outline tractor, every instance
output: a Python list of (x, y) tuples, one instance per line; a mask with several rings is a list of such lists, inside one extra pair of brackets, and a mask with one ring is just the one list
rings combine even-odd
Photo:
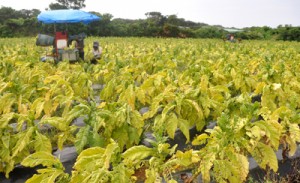
[[(71, 61), (75, 61), (84, 60), (84, 40), (87, 36), (83, 33), (76, 35), (68, 35), (68, 31), (56, 31), (56, 24), (81, 23), (88, 24), (94, 21), (99, 21), (100, 17), (90, 13), (80, 10), (76, 10), (68, 9), (66, 10), (54, 10), (41, 12), (37, 17), (38, 21), (47, 24), (54, 24), (54, 36), (43, 34), (38, 34), (36, 41), (36, 45), (46, 47), (52, 46), (54, 48), (50, 52), (41, 58), (41, 61), (45, 61), (49, 59), (53, 59), (57, 63), (63, 60)], [(73, 41), (75, 41), (75, 48), (70, 47)]]

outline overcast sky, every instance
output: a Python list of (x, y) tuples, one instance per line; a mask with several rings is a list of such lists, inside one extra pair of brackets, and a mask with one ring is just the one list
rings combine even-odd
[[(300, 0), (85, 0), (86, 8), (83, 10), (90, 11), (95, 11), (101, 13), (108, 13), (112, 14), (114, 18), (144, 19), (146, 18), (145, 13), (153, 11), (161, 12), (164, 15), (177, 15), (178, 18), (182, 18), (196, 22), (206, 23), (212, 25), (221, 25), (225, 27), (234, 27), (239, 28), (255, 26), (269, 26), (274, 28), (281, 24), (281, 25), (290, 24), (294, 26), (300, 26)], [(51, 2), (57, 2), (53, 0), (0, 0), (0, 6), (12, 7), (12, 8), (17, 10), (24, 9), (40, 9), (41, 11), (45, 10)]]

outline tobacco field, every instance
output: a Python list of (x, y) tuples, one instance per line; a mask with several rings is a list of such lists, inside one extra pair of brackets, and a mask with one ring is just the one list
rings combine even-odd
[[(70, 63), (65, 60), (55, 65), (52, 61), (41, 62), (40, 58), (47, 48), (35, 46), (35, 38), (0, 38), (0, 172), (8, 178), (11, 172), (16, 166), (39, 167), (37, 173), (29, 179), (27, 183), (48, 182), (70, 183), (143, 182), (149, 183), (160, 182), (175, 183), (174, 173), (189, 170), (192, 174), (185, 182), (191, 182), (201, 175), (202, 182), (245, 182), (249, 176), (249, 157), (253, 158), (261, 168), (269, 172), (278, 170), (278, 160), (275, 153), (281, 148), (283, 157), (288, 158), (294, 154), (299, 146), (300, 138), (300, 42), (262, 41), (243, 41), (239, 43), (229, 43), (222, 40), (204, 39), (121, 38), (88, 37), (85, 42), (85, 51), (87, 60), (94, 40), (98, 40), (103, 50), (102, 59), (95, 65), (85, 62)], [(71, 174), (67, 173), (59, 158), (53, 155), (54, 150), (75, 145), (78, 155)], [(180, 149), (176, 143), (172, 143), (179, 133), (184, 134), (181, 140), (186, 146)], [(73, 122), (79, 118), (83, 119), (85, 125), (77, 125)], [(196, 135), (191, 135), (191, 129), (196, 129)]]

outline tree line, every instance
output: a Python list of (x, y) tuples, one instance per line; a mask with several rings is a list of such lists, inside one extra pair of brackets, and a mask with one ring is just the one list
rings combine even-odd
[[(165, 37), (188, 38), (224, 38), (228, 32), (220, 25), (211, 25), (204, 23), (193, 22), (176, 16), (178, 15), (163, 15), (159, 12), (149, 12), (145, 13), (145, 19), (139, 19), (135, 20), (118, 18), (113, 18), (113, 14), (106, 13), (102, 14), (98, 12), (90, 12), (101, 17), (101, 20), (97, 22), (93, 22), (88, 25), (78, 24), (56, 25), (56, 29), (68, 30), (69, 34), (77, 34), (83, 32), (90, 36), (97, 36), (136, 37)], [(1, 7), (0, 9), (0, 37), (14, 37), (35, 36), (39, 33), (48, 34), (53, 34), (54, 30), (53, 25), (48, 25), (37, 22), (37, 16), (41, 11), (37, 9), (27, 10), (16, 10), (9, 7)], [(241, 32), (234, 33), (236, 38), (247, 39), (267, 40), (271, 39), (276, 40), (300, 41), (300, 27), (294, 27), (290, 25), (280, 25), (276, 28), (266, 27), (253, 27), (243, 28)], [(50, 10), (57, 9), (63, 9), (67, 8), (71, 9), (79, 9), (86, 6), (80, 1), (71, 1), (74, 3), (67, 3), (70, 1), (64, 0), (57, 0), (57, 3), (52, 3), (48, 6)]]

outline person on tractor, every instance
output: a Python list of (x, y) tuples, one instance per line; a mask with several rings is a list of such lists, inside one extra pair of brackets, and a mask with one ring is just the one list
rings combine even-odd
[(84, 39), (79, 37), (80, 38), (78, 38), (74, 41), (77, 41), (75, 43), (75, 47), (78, 51), (79, 55), (79, 59), (80, 57), (83, 61), (84, 59)]

